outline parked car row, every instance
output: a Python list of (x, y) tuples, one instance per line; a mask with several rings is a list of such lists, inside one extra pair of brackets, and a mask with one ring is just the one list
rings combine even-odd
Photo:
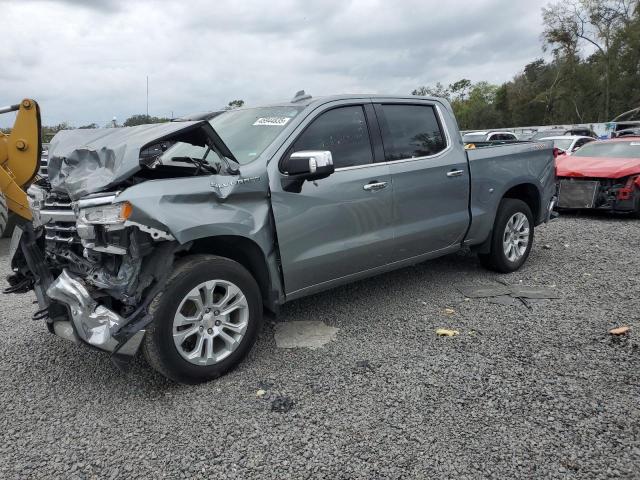
[(565, 136), (584, 137), (588, 137), (592, 139), (597, 139), (598, 135), (590, 128), (578, 127), (568, 129), (564, 128), (560, 129), (557, 128), (524, 133), (517, 135), (513, 132), (509, 131), (501, 130), (473, 131), (464, 133), (463, 138), (463, 142), (468, 143), (488, 142), (497, 141), (536, 141), (552, 137)]
[(597, 140), (591, 137), (581, 136), (552, 136), (548, 137), (544, 137), (539, 139), (541, 141), (549, 140), (553, 141), (554, 148), (558, 149), (561, 153), (569, 155), (573, 153), (587, 143)]
[(517, 143), (529, 141), (552, 142), (556, 156), (556, 167), (558, 179), (557, 192), (558, 198), (557, 209), (573, 210), (586, 209), (608, 210), (620, 213), (632, 213), (640, 216), (640, 125), (632, 123), (625, 128), (616, 130), (609, 140), (598, 140), (594, 131), (588, 128), (578, 127), (570, 129), (549, 129), (523, 135), (517, 137), (513, 132), (498, 130), (468, 132), (463, 135), (463, 140), (467, 149), (481, 148), (504, 143)]

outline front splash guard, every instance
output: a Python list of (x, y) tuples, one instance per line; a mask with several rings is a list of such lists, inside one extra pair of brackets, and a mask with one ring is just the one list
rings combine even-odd
[[(79, 338), (90, 345), (109, 352), (113, 352), (117, 349), (117, 354), (131, 356), (136, 353), (142, 341), (145, 331), (141, 330), (135, 333), (125, 344), (118, 348), (119, 342), (113, 335), (127, 322), (124, 318), (104, 306), (97, 303), (90, 295), (84, 283), (65, 269), (51, 284), (46, 292), (47, 296), (68, 306), (70, 311), (75, 333)], [(69, 339), (69, 335), (59, 335)], [(57, 334), (59, 329), (54, 328)]]

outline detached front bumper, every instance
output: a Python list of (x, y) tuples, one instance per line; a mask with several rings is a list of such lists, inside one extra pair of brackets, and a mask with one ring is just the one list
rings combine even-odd
[[(100, 253), (94, 254), (85, 246), (85, 255), (75, 254), (71, 247), (79, 244), (71, 242), (59, 249), (55, 243), (53, 251), (42, 226), (37, 229), (29, 222), (22, 227), (17, 227), (10, 245), (11, 266), (14, 273), (8, 279), (10, 287), (5, 291), (19, 293), (33, 289), (40, 309), (33, 316), (34, 320), (44, 320), (49, 331), (72, 342), (83, 344), (111, 353), (111, 359), (119, 368), (124, 368), (129, 359), (138, 351), (145, 334), (145, 329), (152, 320), (147, 307), (162, 289), (170, 273), (175, 253), (190, 246), (164, 240), (153, 241), (148, 233), (140, 231), (139, 227), (133, 226), (121, 231), (129, 241), (125, 246), (125, 254)], [(90, 269), (80, 269), (76, 263), (83, 262), (87, 263), (91, 258)], [(115, 269), (107, 270), (109, 263), (117, 262)], [(62, 256), (67, 261), (63, 264), (56, 260)], [(59, 257), (52, 257), (52, 251)]]
[(112, 353), (116, 351), (121, 355), (135, 355), (144, 337), (145, 330), (139, 330), (121, 346), (119, 341), (114, 337), (126, 324), (126, 320), (118, 314), (99, 304), (91, 297), (84, 283), (65, 269), (46, 290), (46, 296), (67, 306), (70, 313), (71, 321), (59, 320), (53, 320), (53, 329), (55, 334), (77, 343), (81, 340), (92, 346)]

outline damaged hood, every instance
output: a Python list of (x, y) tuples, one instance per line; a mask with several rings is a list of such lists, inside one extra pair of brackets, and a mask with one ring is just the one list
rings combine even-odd
[(636, 174), (640, 174), (640, 158), (623, 158), (593, 157), (561, 156), (556, 159), (557, 177), (579, 177), (602, 178), (621, 178)]
[(197, 145), (213, 144), (224, 155), (233, 159), (233, 155), (207, 121), (186, 121), (144, 125), (132, 127), (65, 130), (58, 132), (51, 142), (49, 150), (48, 169), (49, 181), (53, 190), (65, 193), (74, 200), (89, 194), (107, 190), (130, 177), (142, 168), (140, 161), (140, 151), (151, 144), (162, 141), (173, 140), (185, 141)]

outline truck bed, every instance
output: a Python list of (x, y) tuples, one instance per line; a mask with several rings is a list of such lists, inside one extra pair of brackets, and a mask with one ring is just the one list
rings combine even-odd
[[(493, 223), (487, 219), (494, 215), (500, 200), (511, 187), (524, 183), (530, 186), (531, 192), (540, 194), (541, 206), (548, 205), (555, 192), (553, 144), (549, 141), (542, 142), (519, 141), (509, 143), (466, 150), (470, 174), (470, 203), (471, 223), (465, 243), (471, 245), (478, 244), (488, 237)], [(547, 216), (546, 209), (541, 207), (534, 214), (537, 224), (544, 222)]]

